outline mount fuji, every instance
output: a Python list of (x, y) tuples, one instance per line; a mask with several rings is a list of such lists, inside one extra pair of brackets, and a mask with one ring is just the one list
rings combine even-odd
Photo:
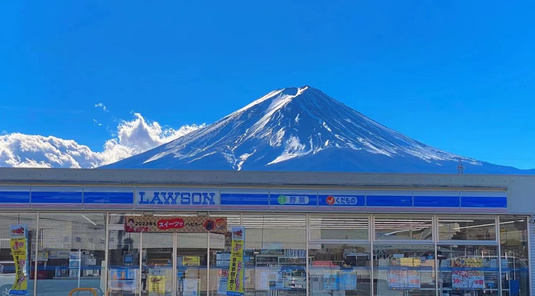
[(297, 88), (286, 88), (273, 91), (244, 107), (211, 124), (190, 133), (180, 138), (145, 152), (103, 167), (104, 168), (120, 168), (230, 170), (356, 172), (444, 173), (458, 174), (458, 167), (461, 162), (465, 173), (520, 174), (534, 174), (535, 170), (522, 170), (511, 167), (497, 165), (450, 153), (424, 144), (386, 127), (328, 96), (321, 91), (308, 86)]

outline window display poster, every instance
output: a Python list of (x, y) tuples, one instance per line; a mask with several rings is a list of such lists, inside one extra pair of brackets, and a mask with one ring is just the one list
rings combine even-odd
[(483, 272), (479, 271), (452, 271), (452, 287), (456, 289), (484, 289), (485, 285), (484, 276)]
[(279, 275), (278, 269), (268, 268), (256, 268), (255, 277), (256, 277), (255, 282), (255, 289), (259, 291), (262, 290), (268, 290), (275, 289), (277, 285), (277, 282), (282, 282), (279, 278), (280, 273)]
[(421, 285), (420, 274), (418, 270), (389, 270), (387, 277), (388, 283), (388, 289), (419, 289)]
[(356, 290), (357, 288), (357, 275), (356, 271), (341, 271), (339, 274), (339, 290)]
[(10, 230), (11, 235), (10, 244), (11, 251), (12, 255), (15, 265), (15, 279), (10, 291), (9, 290), (9, 295), (27, 295), (28, 278), (27, 265), (28, 260), (27, 247), (27, 234), (28, 232), (27, 225), (11, 225)]
[(336, 271), (326, 271), (323, 275), (323, 289), (326, 290), (339, 290), (338, 283), (338, 276)]
[(149, 293), (153, 293), (164, 294), (165, 292), (165, 276), (159, 276), (151, 275), (149, 276), (148, 277), (148, 283)]
[(388, 287), (390, 289), (403, 289), (405, 285), (404, 284), (405, 280), (404, 279), (403, 270), (389, 270), (387, 275)]
[(228, 276), (228, 272), (226, 275), (222, 275), (219, 277), (219, 281), (217, 285), (217, 295), (227, 295)]
[(110, 289), (114, 290), (135, 291), (136, 289), (136, 269), (118, 268), (120, 269), (110, 269)]
[(199, 294), (199, 279), (193, 278), (185, 278), (183, 282), (183, 296), (198, 296)]
[(227, 295), (238, 296), (244, 294), (244, 241), (245, 227), (232, 227), (232, 233), (231, 254), (230, 261), (229, 272), (227, 288)]

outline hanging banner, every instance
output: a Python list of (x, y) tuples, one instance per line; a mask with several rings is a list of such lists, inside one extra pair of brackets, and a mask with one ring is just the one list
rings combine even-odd
[(27, 242), (28, 234), (27, 225), (11, 225), (10, 230), (11, 235), (10, 244), (12, 256), (15, 264), (15, 270), (16, 272), (15, 281), (9, 292), (9, 295), (27, 295), (28, 279), (27, 264), (28, 260), (27, 247)]
[(227, 295), (237, 296), (244, 294), (244, 259), (243, 261), (244, 253), (244, 239), (245, 227), (232, 227), (232, 233), (231, 254), (229, 271), (227, 287)]
[(225, 234), (227, 231), (227, 222), (226, 218), (208, 217), (184, 217), (140, 216), (126, 216), (125, 221), (124, 228), (126, 232), (177, 232), (198, 233), (207, 232)]

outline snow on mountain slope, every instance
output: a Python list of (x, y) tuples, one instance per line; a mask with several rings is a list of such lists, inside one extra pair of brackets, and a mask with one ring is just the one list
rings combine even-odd
[(380, 124), (328, 96), (319, 90), (305, 86), (300, 88), (287, 88), (274, 91), (221, 119), (214, 123), (154, 149), (107, 166), (113, 168), (205, 169), (222, 170), (350, 171), (359, 172), (417, 172), (456, 173), (458, 161), (462, 160), (466, 172), (481, 173), (522, 173), (523, 171), (512, 168), (494, 165), (450, 153), (428, 146)]

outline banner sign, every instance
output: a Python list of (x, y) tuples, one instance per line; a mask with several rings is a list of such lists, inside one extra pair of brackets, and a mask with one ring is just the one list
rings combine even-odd
[(28, 257), (27, 250), (28, 252), (27, 244), (28, 232), (27, 225), (11, 225), (10, 230), (11, 235), (10, 244), (11, 251), (12, 255), (15, 265), (16, 276), (15, 277), (15, 281), (9, 292), (9, 295), (27, 295), (28, 285), (28, 270), (27, 265), (28, 261)]
[(245, 227), (233, 227), (232, 230), (231, 256), (228, 279), (227, 288), (227, 295), (236, 296), (244, 294), (244, 242)]
[(179, 217), (157, 216), (126, 216), (125, 221), (124, 228), (126, 232), (175, 232), (198, 233), (207, 232), (225, 234), (227, 231), (227, 222), (226, 218), (208, 217)]

